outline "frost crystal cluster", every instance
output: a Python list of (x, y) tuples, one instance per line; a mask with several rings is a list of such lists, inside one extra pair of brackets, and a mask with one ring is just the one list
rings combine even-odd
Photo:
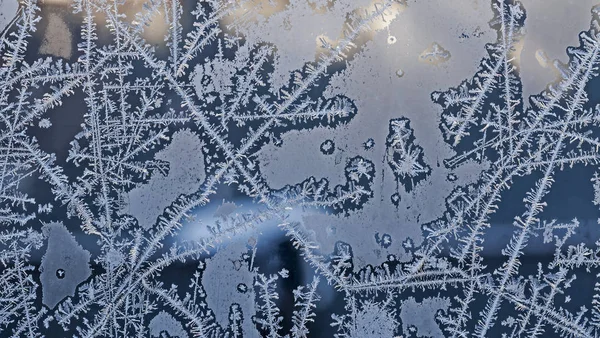
[(600, 331), (600, 6), (589, 0), (298, 0), (21, 0), (0, 0), (0, 336), (5, 337), (493, 337), (599, 337)]

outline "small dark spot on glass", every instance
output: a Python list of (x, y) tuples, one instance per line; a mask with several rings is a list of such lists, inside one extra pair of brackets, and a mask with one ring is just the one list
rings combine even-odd
[(238, 292), (243, 293), (245, 293), (249, 290), (248, 289), (247, 285), (243, 283), (239, 283), (237, 286), (237, 288)]

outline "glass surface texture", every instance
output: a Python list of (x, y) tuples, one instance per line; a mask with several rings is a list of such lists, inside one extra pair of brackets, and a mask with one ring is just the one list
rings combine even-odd
[(287, 337), (386, 338), (433, 337), (599, 337), (600, 325), (600, 4), (595, 0), (0, 0), (0, 337)]

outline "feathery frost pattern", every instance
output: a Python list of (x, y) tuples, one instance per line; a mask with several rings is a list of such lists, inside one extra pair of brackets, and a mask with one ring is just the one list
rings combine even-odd
[[(428, 126), (430, 134), (440, 134), (450, 155), (436, 159), (418, 121), (405, 116), (400, 106), (357, 151), (343, 134), (362, 115), (379, 114), (355, 96), (335, 92), (336, 83), (351, 83), (353, 71), (381, 40), (388, 46), (396, 45), (399, 26), (419, 3), (397, 0), (365, 1), (157, 0), (74, 0), (54, 5), (51, 1), (22, 0), (1, 38), (0, 81), (0, 336), (25, 337), (520, 337), (599, 337), (600, 329), (600, 239), (595, 237), (599, 221), (552, 213), (570, 175), (582, 175), (596, 216), (600, 202), (600, 98), (594, 93), (600, 74), (600, 6), (591, 8), (589, 28), (579, 34), (579, 45), (567, 48), (568, 61), (550, 63), (558, 78), (539, 94), (524, 98), (520, 59), (528, 17), (525, 5), (515, 0), (483, 0), (493, 16), (488, 24), (495, 37), (486, 46), (474, 75), (450, 89), (426, 93), (440, 124)], [(358, 235), (378, 262), (364, 258), (365, 250), (341, 240), (354, 221), (403, 229), (402, 215), (417, 212), (404, 198), (438, 192), (439, 172), (450, 172), (444, 184), (452, 186), (436, 219), (423, 221), (405, 239), (368, 227)], [(414, 56), (422, 67), (453, 67), (452, 46), (428, 41), (426, 51)], [(322, 15), (330, 33), (312, 36), (314, 53), (296, 36), (297, 22)], [(58, 26), (71, 49), (48, 56), (38, 44)], [(306, 156), (314, 170), (296, 181), (298, 170), (282, 164)], [(279, 19), (297, 55), (270, 30)], [(468, 167), (480, 168), (471, 181), (454, 175)], [(376, 208), (386, 208), (398, 218), (370, 217)], [(410, 69), (393, 70), (394, 80), (410, 80)], [(336, 175), (317, 175), (327, 165), (337, 168)], [(275, 157), (284, 147), (295, 147), (296, 152)], [(65, 20), (55, 24), (58, 11)], [(289, 179), (281, 185), (273, 177)]]

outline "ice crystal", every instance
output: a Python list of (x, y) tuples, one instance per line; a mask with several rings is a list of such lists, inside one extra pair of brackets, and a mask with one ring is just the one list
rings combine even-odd
[[(600, 103), (596, 93), (600, 60), (600, 7), (581, 2), (588, 12), (577, 45), (566, 48), (568, 60), (553, 60), (553, 50), (528, 43), (528, 20), (534, 20), (539, 0), (397, 1), (148, 0), (139, 2), (96, 0), (50, 1), (21, 0), (18, 6), (4, 0), (0, 17), (2, 31), (0, 81), (0, 328), (1, 336), (160, 337), (597, 337), (600, 333), (600, 242), (596, 229), (600, 202), (599, 149)], [(557, 77), (538, 94), (529, 96), (528, 56)], [(414, 39), (410, 30), (420, 15), (417, 31), (428, 21), (441, 31)], [(460, 24), (449, 23), (455, 13), (465, 14)]]

